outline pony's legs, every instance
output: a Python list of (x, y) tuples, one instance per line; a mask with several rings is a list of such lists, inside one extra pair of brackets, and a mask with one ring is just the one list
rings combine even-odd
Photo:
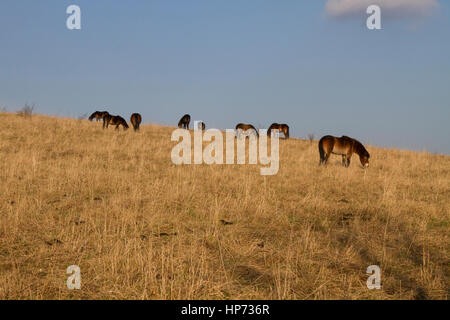
[(352, 154), (347, 154), (346, 157), (346, 167), (348, 168), (350, 166), (350, 162)]
[(323, 157), (321, 157), (319, 165), (326, 165), (328, 161), (330, 154), (325, 153)]

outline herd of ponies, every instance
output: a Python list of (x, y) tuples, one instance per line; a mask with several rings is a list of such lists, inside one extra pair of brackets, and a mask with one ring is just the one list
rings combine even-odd
[[(326, 164), (331, 154), (342, 155), (342, 166), (349, 167), (351, 158), (354, 152), (358, 155), (363, 168), (368, 168), (370, 155), (361, 142), (347, 136), (337, 137), (326, 135), (320, 139), (318, 145), (320, 158), (319, 165)], [(129, 127), (125, 119), (120, 116), (115, 116), (106, 111), (96, 111), (89, 117), (89, 121), (96, 119), (97, 122), (103, 120), (103, 129), (108, 128), (110, 124), (114, 126), (117, 131), (122, 124), (123, 129), (127, 130)], [(289, 139), (289, 126), (286, 124), (273, 123), (266, 132), (270, 136), (272, 130), (278, 130), (279, 132), (284, 134), (285, 139)], [(133, 113), (130, 118), (130, 121), (135, 131), (138, 131), (143, 117), (138, 113)], [(253, 125), (249, 124), (240, 123), (236, 125), (235, 129), (244, 131), (251, 130), (259, 137), (258, 131)], [(178, 127), (188, 130), (191, 119), (191, 115), (187, 114), (178, 121)], [(206, 129), (205, 123), (201, 121), (200, 125), (202, 130)]]

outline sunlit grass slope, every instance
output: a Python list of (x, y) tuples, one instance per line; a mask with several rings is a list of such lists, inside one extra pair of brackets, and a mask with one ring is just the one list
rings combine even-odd
[[(319, 299), (447, 299), (449, 294), (450, 261), (449, 257), (450, 213), (450, 157), (413, 152), (367, 147), (372, 156), (370, 169), (364, 171), (355, 157), (349, 169), (341, 167), (339, 157), (333, 156), (327, 167), (319, 167), (317, 143), (295, 139), (280, 142), (280, 170), (276, 176), (260, 176), (260, 165), (173, 165), (170, 156), (174, 144), (170, 139), (173, 128), (151, 125), (142, 125), (141, 132), (102, 130), (100, 123), (69, 119), (39, 116), (28, 118), (0, 112), (0, 299)], [(371, 265), (381, 266), (382, 290), (368, 290), (366, 268)], [(81, 268), (82, 290), (68, 290), (66, 268), (76, 264)]]

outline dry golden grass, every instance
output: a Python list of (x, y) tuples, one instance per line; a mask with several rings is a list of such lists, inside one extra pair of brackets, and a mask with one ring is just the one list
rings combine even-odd
[[(0, 152), (0, 299), (355, 299), (447, 299), (449, 295), (450, 157), (368, 147), (372, 156), (370, 169), (363, 171), (355, 157), (349, 169), (343, 168), (335, 155), (327, 167), (318, 167), (317, 143), (299, 140), (280, 141), (280, 169), (277, 175), (264, 177), (259, 174), (260, 165), (234, 165), (210, 166), (206, 165), (174, 166), (169, 157), (175, 143), (170, 141), (171, 128), (146, 125), (137, 133), (101, 129), (101, 124), (85, 121), (37, 116), (27, 119), (12, 114), (0, 113)], [(367, 290), (366, 268), (373, 264), (381, 266), (382, 290)], [(77, 264), (81, 268), (82, 290), (67, 290), (66, 267)], [(221, 220), (233, 223), (224, 225)]]

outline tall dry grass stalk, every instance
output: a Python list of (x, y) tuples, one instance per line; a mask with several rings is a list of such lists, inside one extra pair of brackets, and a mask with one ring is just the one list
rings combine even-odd
[(32, 116), (35, 109), (35, 105), (33, 104), (34, 105), (25, 104), (24, 107), (16, 112), (17, 115), (26, 118), (31, 119)]
[[(360, 299), (447, 299), (449, 293), (450, 157), (368, 147), (372, 160), (370, 170), (362, 170), (356, 157), (348, 170), (340, 166), (340, 157), (333, 157), (327, 167), (318, 167), (319, 158), (316, 144), (293, 139), (280, 141), (280, 169), (277, 175), (264, 177), (259, 174), (259, 166), (235, 165), (210, 166), (206, 165), (174, 166), (169, 156), (175, 143), (170, 141), (171, 127), (142, 126), (140, 133), (101, 129), (101, 123), (37, 116), (30, 122), (16, 115), (2, 113), (0, 117), (0, 247), (0, 299)], [(381, 266), (382, 290), (367, 290), (365, 269), (373, 264)], [(65, 270), (70, 264), (81, 267), (82, 290), (67, 290)]]

